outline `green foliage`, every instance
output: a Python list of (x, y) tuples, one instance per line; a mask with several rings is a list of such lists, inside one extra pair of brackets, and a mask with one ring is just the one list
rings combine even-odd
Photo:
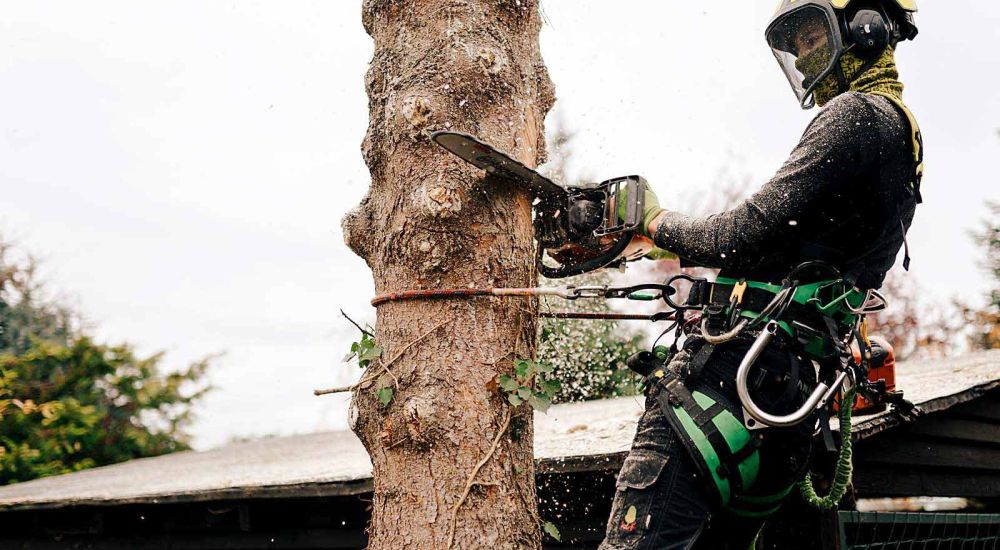
[(343, 361), (348, 362), (355, 358), (361, 368), (367, 368), (371, 362), (381, 356), (383, 349), (375, 344), (374, 338), (367, 333), (362, 332), (361, 339), (357, 342), (352, 343), (349, 353), (344, 357)]
[[(351, 344), (350, 352), (344, 357), (343, 361), (346, 362), (356, 359), (361, 368), (366, 369), (376, 360), (382, 356), (383, 348), (375, 344), (373, 336), (359, 325), (355, 324), (361, 331), (361, 336), (360, 340)], [(386, 407), (392, 401), (394, 394), (394, 389), (388, 377), (384, 375), (378, 378), (379, 383), (376, 396), (382, 407)]]
[(388, 405), (392, 400), (394, 391), (392, 387), (387, 385), (379, 389), (377, 393), (377, 397), (380, 403), (383, 407)]
[(994, 284), (987, 297), (987, 305), (982, 309), (963, 306), (962, 308), (967, 326), (970, 327), (970, 345), (975, 349), (995, 349), (1000, 348), (1000, 203), (989, 203), (990, 218), (984, 221), (980, 231), (974, 235), (975, 242), (983, 248), (984, 256), (982, 267), (990, 276)]
[(558, 529), (552, 522), (547, 521), (543, 523), (543, 528), (544, 532), (557, 541), (561, 542), (561, 535)]
[[(598, 399), (637, 394), (638, 390), (636, 378), (624, 363), (630, 355), (641, 351), (644, 335), (637, 330), (628, 331), (622, 330), (614, 322), (585, 320), (543, 319), (541, 323), (538, 356), (539, 361), (553, 367), (552, 377), (563, 382), (554, 397), (554, 403)], [(611, 310), (605, 300), (579, 300), (572, 302), (547, 298), (543, 302), (542, 309), (595, 313), (607, 313)], [(607, 285), (612, 281), (607, 274), (598, 272), (556, 282), (560, 285)]]
[(519, 359), (514, 362), (514, 376), (503, 374), (498, 379), (499, 386), (507, 395), (508, 402), (514, 406), (518, 406), (526, 402), (533, 408), (545, 413), (551, 405), (554, 397), (561, 387), (560, 381), (552, 377), (553, 368), (545, 364), (523, 359)]
[(75, 327), (72, 311), (43, 297), (31, 260), (15, 258), (9, 246), (0, 242), (0, 485), (84, 469), (140, 457), (152, 456), (189, 448), (185, 430), (191, 419), (191, 408), (208, 388), (201, 383), (210, 359), (201, 360), (180, 371), (161, 373), (162, 353), (141, 359), (128, 345), (109, 346), (97, 344)]

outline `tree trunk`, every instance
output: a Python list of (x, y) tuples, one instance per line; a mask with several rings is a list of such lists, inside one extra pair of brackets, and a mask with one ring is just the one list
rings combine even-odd
[[(534, 286), (531, 196), (483, 174), (441, 150), (428, 139), (431, 131), (448, 128), (477, 135), (532, 167), (544, 160), (543, 120), (553, 101), (553, 90), (537, 45), (540, 23), (538, 0), (365, 0), (362, 20), (376, 47), (366, 80), (371, 121), (362, 148), (373, 181), (366, 198), (343, 219), (345, 241), (371, 267), (377, 292), (478, 286)], [(371, 456), (374, 473), (374, 496), (369, 548), (446, 548), (452, 541), (455, 548), (538, 548), (540, 540), (534, 481), (531, 411), (527, 406), (510, 407), (495, 384), (498, 374), (511, 372), (514, 358), (529, 358), (534, 354), (537, 304), (529, 299), (476, 298), (451, 300), (386, 303), (378, 308), (375, 341), (386, 349), (370, 368), (382, 378), (358, 388), (352, 398), (351, 424)], [(376, 395), (381, 386), (395, 389), (391, 401), (383, 407)], [(469, 474), (485, 459), (463, 501)]]

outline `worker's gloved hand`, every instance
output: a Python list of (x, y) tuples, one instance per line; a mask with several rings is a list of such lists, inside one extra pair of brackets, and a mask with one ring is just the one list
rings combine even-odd
[(654, 235), (650, 232), (649, 227), (656, 217), (666, 210), (660, 206), (658, 198), (654, 192), (647, 186), (645, 190), (645, 201), (643, 215), (643, 222), (640, 228), (640, 232), (644, 235), (652, 239)]
[[(642, 223), (637, 230), (638, 233), (652, 240), (653, 236), (649, 230), (649, 226), (658, 215), (665, 210), (660, 206), (658, 198), (655, 193), (647, 185), (645, 189), (645, 196)], [(618, 214), (620, 219), (625, 220), (625, 206), (624, 202), (618, 206)]]
[(645, 255), (645, 258), (653, 260), (674, 260), (679, 259), (677, 255), (673, 253), (655, 246), (652, 250)]

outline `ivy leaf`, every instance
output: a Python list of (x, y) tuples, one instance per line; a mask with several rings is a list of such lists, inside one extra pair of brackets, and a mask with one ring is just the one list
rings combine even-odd
[(515, 393), (510, 393), (512, 394), (508, 394), (508, 400), (512, 406), (518, 406), (524, 401)]
[(543, 529), (545, 532), (547, 534), (557, 541), (561, 543), (561, 535), (558, 529), (552, 522), (547, 521), (543, 523)]
[(535, 363), (535, 367), (538, 372), (545, 374), (551, 373), (553, 370), (553, 366), (543, 363)]
[(512, 392), (516, 391), (519, 386), (516, 380), (508, 375), (504, 374), (499, 377), (499, 384), (502, 389), (507, 392)]
[(543, 413), (547, 412), (551, 405), (551, 399), (547, 396), (539, 392), (536, 392), (526, 399), (533, 408)]
[(383, 407), (387, 406), (391, 401), (393, 397), (393, 388), (389, 385), (378, 390), (377, 397), (379, 401)]
[(561, 383), (556, 379), (547, 379), (542, 381), (542, 390), (544, 394), (551, 398), (557, 394), (561, 388)]
[(365, 361), (370, 361), (380, 357), (383, 351), (381, 347), (374, 345), (362, 352), (358, 359)]
[(517, 395), (521, 398), (527, 400), (532, 396), (532, 389), (525, 387), (517, 387)]
[(526, 378), (530, 375), (531, 369), (531, 362), (526, 360), (523, 359), (515, 361), (515, 372), (517, 376), (522, 379)]

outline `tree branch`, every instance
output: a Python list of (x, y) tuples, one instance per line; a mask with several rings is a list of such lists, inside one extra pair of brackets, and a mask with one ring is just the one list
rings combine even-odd
[[(397, 391), (399, 387), (398, 379), (388, 368), (396, 361), (411, 347), (442, 327), (451, 322), (450, 319), (439, 323), (415, 339), (404, 345), (396, 355), (386, 362), (379, 361), (379, 366), (393, 378)], [(349, 386), (320, 389), (314, 390), (314, 395), (318, 396), (337, 393), (352, 391), (375, 380), (376, 375), (372, 374), (372, 370), (370, 367), (358, 382)]]

